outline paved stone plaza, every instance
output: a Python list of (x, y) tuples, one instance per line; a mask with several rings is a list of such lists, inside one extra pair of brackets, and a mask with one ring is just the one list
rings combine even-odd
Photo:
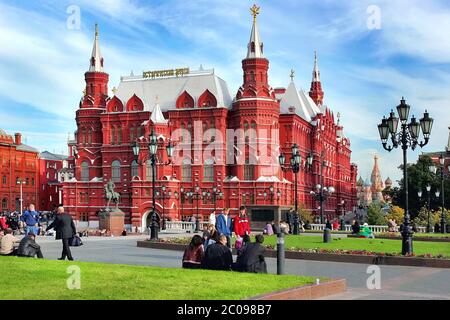
[[(322, 276), (334, 278), (347, 278), (348, 291), (344, 294), (329, 297), (328, 299), (441, 299), (450, 299), (450, 269), (445, 269), (396, 266), (380, 266), (381, 272), (381, 289), (367, 290), (366, 282), (370, 274), (366, 273), (368, 266), (363, 264), (342, 263), (296, 260), (286, 260), (286, 273), (311, 276)], [(75, 259), (79, 261), (96, 262), (137, 265), (148, 265), (166, 267), (181, 267), (182, 252), (141, 248), (136, 247), (136, 241), (147, 238), (143, 236), (129, 236), (116, 238), (101, 238), (95, 237), (83, 238), (84, 246), (72, 248)], [(59, 257), (61, 252), (61, 242), (48, 238), (39, 237), (38, 242), (42, 247), (44, 258), (55, 259)], [(267, 258), (268, 270), (271, 273), (276, 273), (276, 259)]]

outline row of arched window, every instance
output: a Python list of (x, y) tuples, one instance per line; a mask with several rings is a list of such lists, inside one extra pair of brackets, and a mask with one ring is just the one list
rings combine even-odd
[(79, 142), (83, 144), (92, 144), (93, 142), (93, 130), (89, 128), (81, 128), (78, 134), (79, 138)]
[[(203, 168), (203, 180), (206, 182), (214, 182), (214, 160), (210, 159), (206, 159)], [(182, 165), (182, 182), (188, 182), (192, 181), (192, 169), (191, 160), (185, 159)], [(122, 168), (121, 164), (119, 160), (114, 160), (111, 165), (111, 177), (112, 181), (117, 182), (121, 182), (121, 172)], [(83, 161), (81, 164), (81, 181), (89, 181), (90, 179), (89, 165), (88, 161)], [(150, 160), (145, 163), (145, 181), (151, 181), (153, 176), (151, 162)], [(134, 160), (131, 164), (131, 177), (139, 176), (138, 163)]]

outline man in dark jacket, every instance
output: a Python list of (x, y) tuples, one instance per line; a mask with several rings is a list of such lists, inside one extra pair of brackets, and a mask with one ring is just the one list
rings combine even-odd
[(245, 246), (243, 248), (240, 255), (238, 257), (235, 266), (235, 270), (244, 272), (263, 273), (267, 273), (267, 268), (264, 256), (265, 252), (265, 248), (261, 245), (264, 241), (263, 235), (257, 235), (255, 238), (256, 243), (249, 243)]
[(39, 258), (43, 258), (43, 255), (41, 251), (40, 247), (35, 241), (35, 235), (32, 233), (30, 233), (24, 237), (20, 242), (17, 252), (17, 255), (21, 257), (32, 257), (36, 256)]
[(46, 231), (53, 228), (56, 232), (56, 240), (61, 239), (63, 246), (62, 256), (57, 260), (65, 260), (66, 256), (69, 260), (73, 260), (73, 259), (69, 245), (69, 241), (76, 233), (76, 228), (72, 218), (69, 214), (64, 213), (64, 208), (61, 204), (57, 210), (57, 215), (54, 221), (47, 227)]
[(232, 260), (232, 255), (230, 249), (226, 246), (227, 242), (227, 239), (225, 235), (221, 235), (218, 243), (215, 243), (208, 246), (205, 253), (205, 257), (203, 262), (203, 266), (205, 269), (218, 270), (231, 270)]

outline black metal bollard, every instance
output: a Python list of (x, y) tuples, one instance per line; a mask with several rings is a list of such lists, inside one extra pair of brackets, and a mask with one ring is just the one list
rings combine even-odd
[(281, 231), (277, 234), (277, 275), (283, 275), (284, 273), (285, 259), (285, 244), (284, 233), (285, 232)]
[(330, 243), (331, 241), (331, 230), (327, 228), (325, 228), (324, 231), (323, 238), (323, 242), (326, 243)]

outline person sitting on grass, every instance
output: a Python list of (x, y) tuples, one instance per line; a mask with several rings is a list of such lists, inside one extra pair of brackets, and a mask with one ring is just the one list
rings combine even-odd
[(249, 243), (243, 247), (240, 255), (238, 255), (237, 260), (234, 266), (234, 270), (244, 272), (263, 273), (267, 273), (267, 267), (264, 256), (265, 252), (265, 247), (261, 245), (264, 241), (264, 235), (256, 235), (254, 243)]
[(13, 230), (9, 228), (8, 228), (4, 231), (5, 235), (1, 238), (0, 243), (0, 255), (7, 256), (11, 256), (16, 255), (17, 251), (16, 247), (15, 249), (15, 244), (19, 242), (19, 241), (20, 240), (13, 236)]
[(43, 254), (42, 254), (40, 246), (35, 242), (35, 234), (30, 232), (30, 233), (23, 238), (20, 242), (17, 252), (18, 257), (33, 257), (37, 256), (39, 258), (43, 258)]
[(309, 221), (308, 219), (304, 225), (304, 229), (307, 230), (311, 230), (311, 225)]
[(203, 242), (201, 237), (198, 235), (194, 235), (190, 243), (186, 249), (185, 249), (182, 261), (182, 267), (189, 269), (199, 269), (201, 268), (204, 256)]
[(362, 228), (359, 233), (360, 238), (361, 237), (368, 238), (375, 238), (375, 237), (371, 229), (369, 228), (367, 223), (364, 223)]
[(269, 235), (269, 236), (274, 234), (273, 230), (272, 225), (271, 223), (267, 222), (263, 231), (264, 234)]
[(340, 225), (337, 219), (336, 218), (333, 222), (332, 226), (332, 230), (339, 230)]
[(360, 226), (357, 220), (353, 220), (352, 225), (352, 234), (359, 234), (360, 230)]
[(231, 266), (233, 261), (231, 252), (227, 245), (227, 239), (225, 235), (220, 235), (219, 242), (208, 246), (206, 250), (205, 255), (203, 262), (203, 266), (205, 269), (216, 270), (227, 270), (225, 271), (231, 270)]
[(239, 256), (241, 254), (247, 244), (251, 243), (251, 239), (249, 235), (244, 235), (242, 238), (242, 242), (238, 249), (237, 247), (236, 249), (237, 251), (237, 256)]

